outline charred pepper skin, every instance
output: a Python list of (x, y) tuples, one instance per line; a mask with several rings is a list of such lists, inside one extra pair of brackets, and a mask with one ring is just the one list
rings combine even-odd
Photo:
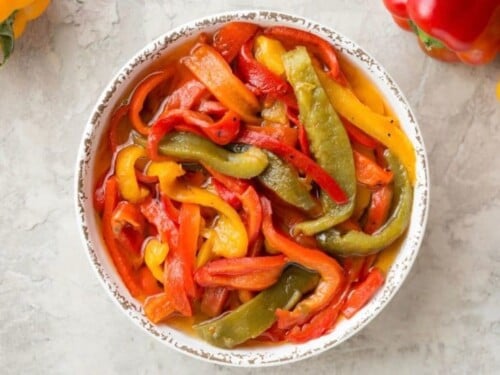
[(406, 170), (402, 164), (386, 149), (384, 156), (394, 176), (393, 210), (390, 216), (384, 225), (377, 231), (370, 235), (360, 231), (351, 230), (344, 234), (334, 229), (321, 233), (316, 237), (321, 247), (328, 252), (338, 256), (363, 256), (375, 253), (387, 247), (401, 236), (409, 225), (413, 198), (413, 190)]

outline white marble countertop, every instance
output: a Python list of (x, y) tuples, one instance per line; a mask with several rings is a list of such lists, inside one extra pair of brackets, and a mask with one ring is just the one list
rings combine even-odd
[(314, 358), (292, 365), (257, 371), (270, 374), (307, 373), (408, 373), (431, 374), (500, 373), (500, 232), (498, 228), (500, 217), (500, 104), (494, 96), (495, 81), (500, 80), (500, 61), (481, 69), (439, 63), (421, 54), (412, 35), (404, 33), (395, 26), (381, 1), (324, 0), (312, 2), (301, 0), (221, 0), (149, 1), (127, 0), (59, 0), (53, 2), (47, 13), (29, 27), (8, 64), (0, 70), (0, 197), (0, 362), (2, 374), (207, 374), (252, 373), (252, 370), (224, 368), (189, 358), (166, 347), (140, 331), (113, 304), (91, 270), (81, 245), (73, 208), (73, 173), (80, 136), (94, 102), (109, 79), (128, 58), (149, 41), (174, 26), (209, 13), (246, 8), (273, 8), (302, 15), (331, 26), (360, 44), (383, 64), (404, 91), (418, 118), (430, 157), (432, 202), (427, 234), (416, 264), (404, 286), (386, 309), (363, 331), (339, 347)]

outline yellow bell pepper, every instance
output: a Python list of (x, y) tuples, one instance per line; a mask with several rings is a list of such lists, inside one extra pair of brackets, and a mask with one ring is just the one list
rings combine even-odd
[(28, 22), (37, 18), (43, 13), (50, 3), (50, 0), (4, 0), (0, 2), (0, 66), (8, 59), (14, 48), (14, 40), (20, 37), (24, 31)]
[(281, 76), (284, 75), (285, 71), (284, 66), (282, 62), (281, 57), (286, 51), (282, 44), (278, 41), (274, 39), (261, 35), (256, 38), (254, 46), (254, 54), (257, 61), (265, 66), (274, 73)]
[(159, 180), (160, 191), (170, 198), (177, 201), (185, 203), (192, 203), (212, 208), (219, 212), (220, 216), (214, 229), (219, 240), (215, 242), (212, 251), (218, 255), (227, 258), (235, 258), (245, 256), (248, 246), (248, 236), (244, 225), (238, 213), (228, 204), (216, 195), (204, 189), (179, 182), (177, 179), (186, 173), (179, 164), (171, 161), (165, 161), (163, 162), (153, 162), (148, 166), (147, 174), (151, 176), (157, 176)]
[(212, 229), (207, 229), (207, 236), (205, 242), (201, 246), (198, 252), (196, 262), (196, 267), (199, 268), (203, 266), (211, 260), (215, 258), (215, 255), (212, 250), (217, 236), (216, 232)]
[(169, 250), (168, 244), (161, 242), (157, 238), (153, 238), (147, 242), (144, 252), (144, 260), (147, 266), (150, 270), (153, 275), (159, 282), (164, 283), (164, 272), (162, 264), (165, 260)]
[(120, 150), (116, 158), (115, 172), (121, 196), (128, 201), (132, 203), (137, 203), (144, 199), (149, 193), (149, 191), (143, 187), (139, 186), (135, 173), (135, 164), (138, 159), (146, 156), (146, 151), (141, 146), (131, 145)]

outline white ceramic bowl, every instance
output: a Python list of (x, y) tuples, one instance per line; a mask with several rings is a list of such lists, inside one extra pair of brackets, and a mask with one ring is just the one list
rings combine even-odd
[[(174, 29), (150, 43), (129, 61), (110, 82), (98, 100), (83, 133), (77, 161), (75, 181), (77, 219), (86, 253), (99, 279), (111, 297), (131, 320), (145, 331), (168, 346), (191, 356), (219, 364), (242, 366), (266, 366), (287, 363), (303, 359), (330, 349), (344, 341), (366, 326), (388, 303), (405, 280), (415, 260), (424, 235), (429, 201), (429, 187), (428, 166), (422, 136), (414, 116), (405, 98), (393, 80), (374, 59), (355, 43), (330, 28), (300, 17), (273, 11), (236, 11), (204, 17)], [(93, 172), (98, 144), (105, 131), (110, 115), (120, 99), (144, 73), (152, 62), (168, 53), (172, 48), (202, 31), (211, 31), (231, 20), (245, 20), (263, 25), (285, 25), (310, 31), (329, 41), (369, 76), (383, 94), (397, 116), (404, 130), (413, 144), (417, 153), (416, 181), (411, 222), (400, 251), (388, 274), (385, 285), (361, 311), (349, 320), (342, 320), (329, 334), (300, 345), (288, 344), (227, 350), (218, 348), (166, 325), (152, 325), (143, 314), (140, 304), (131, 297), (118, 275), (105, 249), (98, 226), (92, 203), (92, 192), (95, 185)]]

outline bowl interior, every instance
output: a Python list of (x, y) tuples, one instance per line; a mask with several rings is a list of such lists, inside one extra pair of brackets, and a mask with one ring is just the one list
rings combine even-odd
[[(426, 154), (420, 131), (409, 105), (394, 81), (376, 61), (355, 43), (331, 29), (303, 18), (273, 11), (238, 11), (210, 16), (179, 27), (152, 42), (130, 60), (104, 90), (85, 128), (77, 160), (76, 185), (76, 209), (83, 242), (93, 268), (111, 297), (132, 320), (150, 334), (171, 347), (198, 358), (221, 364), (244, 366), (261, 366), (285, 363), (303, 359), (333, 347), (355, 334), (380, 312), (394, 295), (405, 279), (415, 259), (424, 234), (427, 216), (429, 189)], [(97, 156), (97, 148), (106, 128), (109, 117), (119, 101), (149, 69), (171, 51), (202, 31), (211, 32), (225, 22), (238, 19), (258, 23), (265, 26), (281, 24), (312, 31), (328, 40), (352, 62), (369, 77), (385, 97), (414, 146), (417, 155), (416, 180), (411, 222), (398, 254), (388, 274), (384, 287), (359, 313), (349, 320), (341, 320), (332, 332), (319, 338), (300, 345), (284, 344), (272, 346), (249, 347), (227, 350), (214, 347), (184, 332), (165, 325), (153, 325), (144, 317), (140, 305), (130, 295), (117, 274), (111, 260), (108, 256), (98, 226), (98, 219), (94, 212), (92, 201), (93, 189), (95, 185), (93, 170)]]

